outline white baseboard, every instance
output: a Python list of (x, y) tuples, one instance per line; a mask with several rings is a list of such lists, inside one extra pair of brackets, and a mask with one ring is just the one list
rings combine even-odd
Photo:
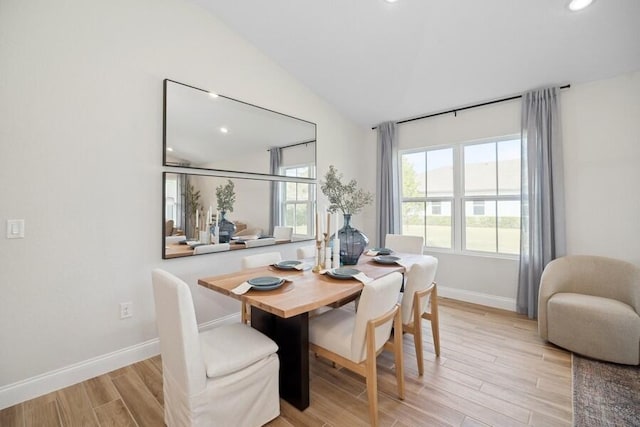
[[(5, 386), (0, 387), (0, 410), (54, 391), (64, 388), (154, 356), (160, 353), (159, 340), (157, 338), (61, 368)], [(204, 330), (230, 323), (238, 322), (240, 315), (236, 313), (198, 325), (200, 330)]]
[(481, 293), (472, 291), (448, 287), (443, 287), (438, 284), (438, 295), (444, 297), (458, 300), (482, 305), (495, 308), (507, 310), (515, 312), (516, 310), (516, 302), (514, 298), (510, 298)]

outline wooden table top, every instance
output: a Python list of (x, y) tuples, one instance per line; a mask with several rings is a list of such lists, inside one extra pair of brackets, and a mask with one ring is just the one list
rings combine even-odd
[[(270, 266), (243, 270), (243, 271), (199, 279), (198, 284), (215, 291), (239, 300), (273, 314), (285, 318), (292, 317), (347, 298), (359, 293), (363, 289), (363, 284), (355, 279), (339, 280), (310, 271), (280, 270)], [(290, 278), (294, 282), (288, 282), (277, 289), (268, 291), (250, 290), (242, 295), (236, 295), (230, 291), (249, 279), (261, 276), (273, 276)], [(397, 264), (380, 264), (373, 261), (371, 256), (363, 255), (355, 267), (371, 278), (376, 279), (395, 271), (404, 272), (404, 268)], [(423, 256), (393, 253), (402, 259), (403, 263), (410, 264)], [(313, 260), (306, 260), (312, 265)]]

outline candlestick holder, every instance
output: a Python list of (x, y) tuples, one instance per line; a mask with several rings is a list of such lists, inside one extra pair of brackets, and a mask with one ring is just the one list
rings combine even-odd
[(313, 268), (312, 270), (314, 273), (318, 273), (323, 269), (322, 256), (322, 240), (317, 240), (316, 243), (316, 248), (317, 252), (316, 257), (316, 264)]
[(331, 269), (331, 254), (329, 246), (329, 234), (325, 232), (324, 234), (323, 232), (324, 240), (324, 245), (323, 260), (324, 268), (327, 269)]

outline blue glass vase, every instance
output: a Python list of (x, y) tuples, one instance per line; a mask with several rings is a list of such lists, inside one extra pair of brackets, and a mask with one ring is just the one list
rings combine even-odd
[(365, 234), (354, 228), (350, 224), (351, 214), (344, 214), (344, 226), (337, 232), (340, 243), (340, 261), (342, 265), (354, 265), (358, 263), (359, 258), (364, 251), (369, 242), (369, 241)]
[(221, 217), (219, 220), (219, 243), (226, 243), (230, 242), (230, 238), (235, 234), (236, 230), (236, 226), (233, 222), (226, 219), (226, 211), (221, 211)]

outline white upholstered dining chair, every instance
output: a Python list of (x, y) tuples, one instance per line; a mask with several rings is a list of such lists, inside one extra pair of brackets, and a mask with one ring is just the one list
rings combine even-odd
[(209, 253), (213, 253), (217, 252), (228, 251), (230, 250), (230, 243), (223, 243), (221, 244), (212, 244), (196, 246), (194, 249), (193, 254), (194, 255)]
[(190, 289), (185, 282), (163, 270), (155, 269), (152, 273), (157, 328), (159, 333), (163, 375), (164, 421), (170, 427), (226, 425), (253, 427), (263, 425), (279, 415), (279, 359), (276, 353), (278, 347), (273, 341), (256, 330), (241, 323), (225, 325), (199, 333)]
[[(266, 253), (245, 256), (241, 261), (241, 267), (243, 270), (253, 268), (271, 265), (283, 261), (280, 252), (268, 252)], [(243, 302), (241, 304), (241, 315), (242, 323), (247, 323), (250, 318), (250, 307)]]
[(436, 357), (440, 356), (439, 324), (438, 311), (437, 286), (434, 280), (437, 271), (438, 261), (435, 257), (425, 256), (422, 260), (412, 265), (406, 275), (404, 290), (401, 295), (402, 332), (413, 334), (419, 375), (423, 375), (424, 369), (422, 331), (422, 319), (430, 320)]
[(402, 344), (402, 333), (395, 334), (393, 345), (389, 340), (392, 328), (398, 331), (402, 330), (400, 308), (397, 301), (402, 281), (401, 273), (395, 272), (373, 281), (365, 285), (361, 294), (357, 312), (341, 308), (330, 311), (309, 319), (309, 346), (311, 351), (366, 378), (371, 425), (378, 426), (377, 370), (376, 360), (379, 353), (385, 348), (393, 351), (394, 355), (399, 398), (404, 400), (404, 386)]
[(290, 241), (292, 237), (293, 233), (293, 227), (292, 227), (275, 226), (274, 229), (273, 233), (273, 237), (277, 240), (283, 240)]
[(186, 236), (184, 235), (178, 235), (172, 236), (174, 235), (170, 236), (165, 236), (165, 244), (172, 244), (179, 243), (183, 241), (186, 241)]
[(264, 246), (273, 245), (277, 242), (275, 238), (262, 238), (260, 239), (248, 240), (244, 242), (246, 247), (248, 248)]
[(385, 247), (393, 250), (397, 252), (407, 253), (414, 254), (423, 254), (424, 237), (420, 236), (411, 236), (392, 234), (387, 234), (385, 238)]
[(296, 251), (297, 258), (300, 259), (313, 258), (317, 255), (316, 254), (317, 249), (315, 245), (308, 245), (310, 246), (305, 246), (297, 248)]

